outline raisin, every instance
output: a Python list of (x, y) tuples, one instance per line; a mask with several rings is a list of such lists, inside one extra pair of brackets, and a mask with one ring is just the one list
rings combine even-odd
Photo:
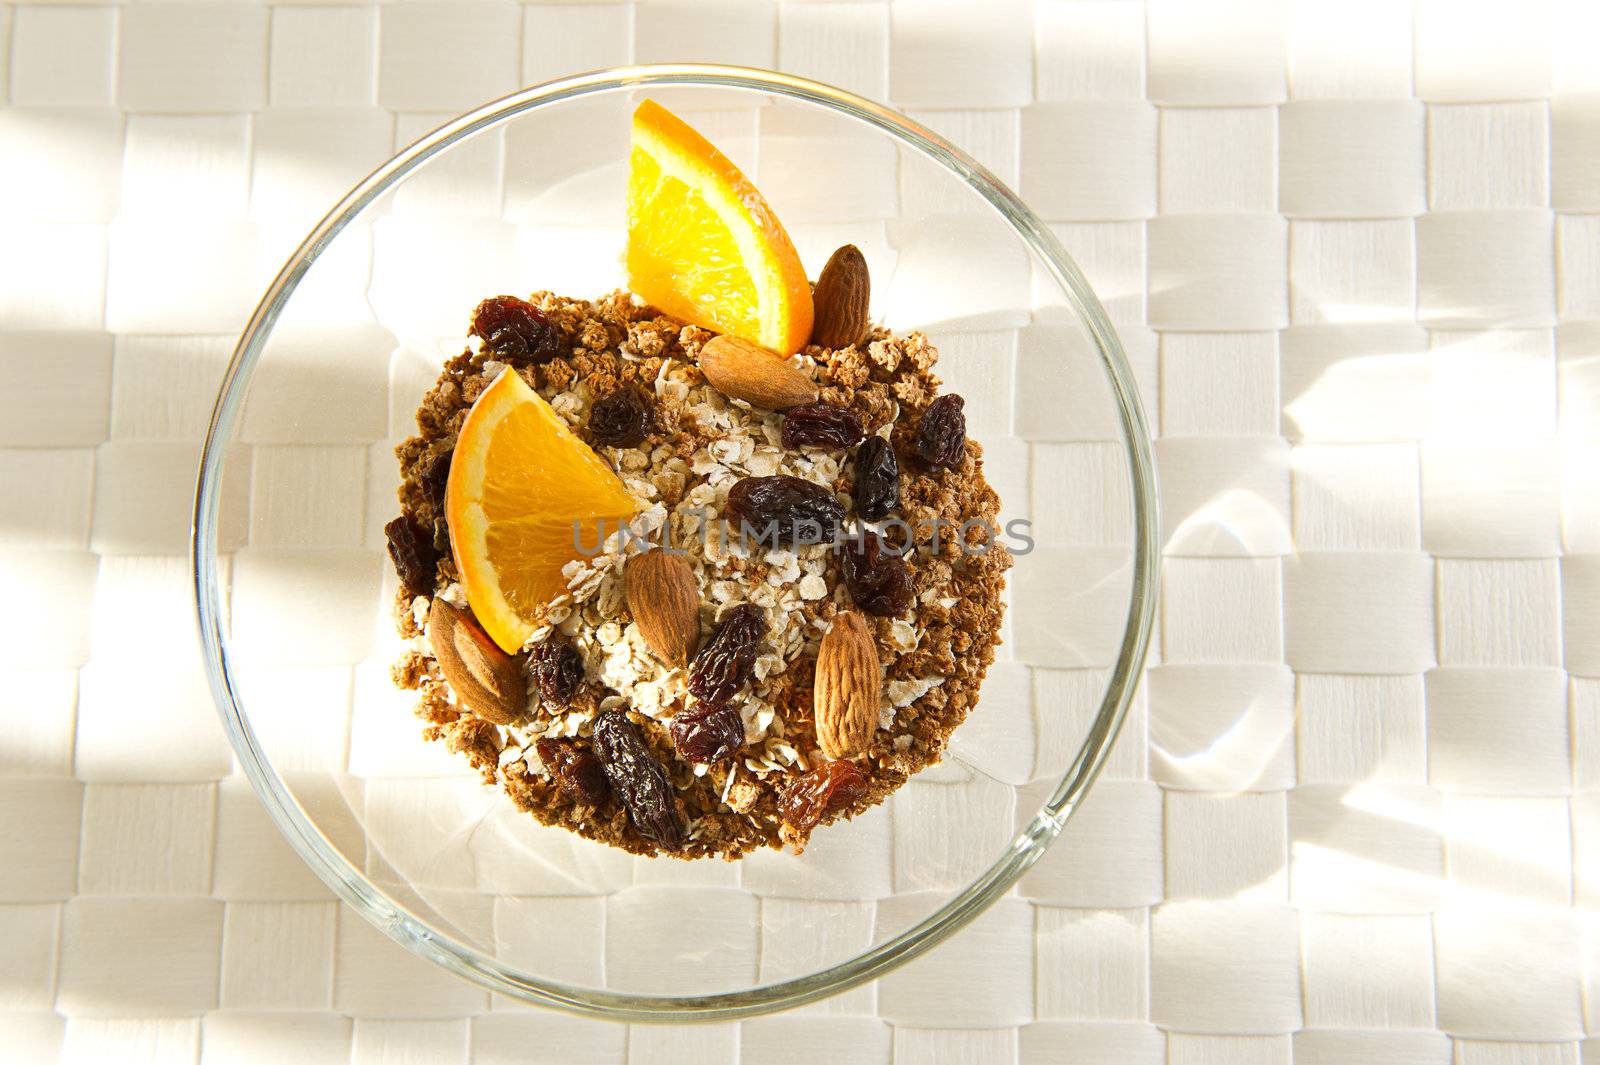
[(797, 830), (806, 831), (816, 826), (824, 816), (849, 806), (867, 794), (868, 784), (865, 775), (856, 763), (846, 760), (837, 760), (823, 763), (797, 777), (783, 792), (779, 800), (779, 814), (786, 823)]
[(633, 448), (644, 442), (654, 430), (656, 421), (653, 401), (638, 388), (625, 387), (598, 401), (591, 408), (588, 420), (589, 433), (597, 443), (622, 448)]
[(434, 593), (435, 569), (438, 559), (431, 535), (409, 517), (401, 516), (390, 521), (385, 527), (389, 554), (396, 568), (402, 588), (408, 597), (426, 596)]
[(782, 429), (782, 443), (785, 448), (795, 450), (801, 447), (812, 447), (839, 450), (851, 447), (860, 442), (865, 434), (861, 418), (851, 409), (827, 403), (817, 403), (793, 408), (786, 413)]
[(453, 450), (438, 453), (419, 480), (437, 518), (443, 518), (445, 511), (445, 503), (448, 480), (453, 458)]
[(604, 767), (596, 754), (573, 739), (542, 737), (535, 742), (538, 757), (566, 795), (575, 802), (593, 806), (602, 804), (611, 790)]
[(913, 597), (912, 579), (905, 561), (895, 554), (884, 551), (879, 537), (872, 530), (862, 529), (857, 539), (846, 541), (841, 552), (841, 567), (846, 585), (856, 605), (865, 612), (879, 616), (892, 617), (901, 615), (911, 604)]
[(735, 483), (728, 493), (724, 516), (746, 536), (752, 536), (771, 546), (791, 541), (795, 545), (832, 542), (837, 536), (845, 512), (828, 488), (793, 476), (778, 475), (762, 477), (746, 477)]
[(594, 748), (610, 783), (626, 808), (631, 822), (640, 833), (670, 851), (677, 851), (683, 844), (684, 826), (677, 809), (672, 787), (666, 769), (648, 747), (640, 731), (620, 710), (607, 710), (599, 714), (593, 725)]
[(474, 311), (471, 332), (483, 340), (486, 350), (498, 359), (513, 364), (529, 363), (539, 365), (567, 352), (567, 346), (562, 333), (543, 312), (526, 301), (510, 296), (498, 296), (483, 300)]
[(532, 649), (530, 656), (530, 670), (533, 684), (546, 704), (559, 708), (569, 705), (585, 676), (584, 662), (581, 654), (566, 638), (553, 634)]
[(898, 503), (900, 474), (898, 461), (890, 443), (881, 437), (874, 436), (867, 439), (856, 452), (853, 499), (857, 515), (865, 521), (880, 521), (889, 516)]
[(713, 764), (732, 756), (746, 742), (742, 716), (737, 706), (731, 705), (703, 705), (681, 712), (673, 718), (669, 730), (675, 747), (680, 755), (691, 762)]
[(717, 630), (696, 656), (691, 666), (687, 686), (690, 693), (703, 704), (722, 706), (728, 703), (750, 678), (767, 627), (760, 607), (747, 603), (732, 608), (723, 618)]
[(966, 434), (966, 425), (963, 411), (964, 401), (959, 395), (951, 394), (936, 399), (924, 412), (917, 428), (914, 440), (914, 448), (918, 456), (932, 469), (951, 468), (960, 464), (963, 457)]

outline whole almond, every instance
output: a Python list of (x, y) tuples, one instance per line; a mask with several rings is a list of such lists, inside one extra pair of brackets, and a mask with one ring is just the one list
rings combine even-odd
[(684, 556), (657, 549), (633, 557), (627, 562), (624, 572), (628, 607), (645, 640), (655, 655), (667, 666), (683, 666), (689, 662), (699, 639), (699, 590), (694, 572)]
[(828, 260), (819, 276), (813, 292), (814, 320), (811, 343), (826, 348), (837, 349), (853, 346), (865, 339), (870, 330), (870, 281), (866, 259), (856, 246), (848, 244), (836, 250)]
[(876, 647), (870, 630), (859, 613), (845, 610), (834, 618), (832, 627), (820, 644), (814, 683), (814, 714), (818, 745), (829, 759), (851, 758), (868, 749), (877, 726), (882, 684)]
[(720, 335), (707, 342), (700, 351), (700, 367), (710, 384), (726, 395), (765, 409), (780, 411), (796, 406), (816, 402), (819, 394), (816, 385), (805, 374), (784, 362), (776, 353), (743, 339), (727, 335)]
[(519, 660), (501, 650), (471, 617), (441, 599), (434, 599), (429, 610), (426, 635), (445, 679), (456, 694), (458, 702), (477, 716), (497, 725), (509, 725), (522, 715), (526, 708), (527, 691), (525, 677)]

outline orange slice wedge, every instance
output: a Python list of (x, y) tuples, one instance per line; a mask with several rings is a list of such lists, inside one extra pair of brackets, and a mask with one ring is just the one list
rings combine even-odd
[(605, 531), (615, 532), (616, 522), (630, 517), (641, 508), (616, 475), (513, 370), (507, 369), (479, 396), (465, 419), (455, 450), (446, 489), (446, 513), (454, 558), (470, 605), (479, 623), (500, 648), (514, 654), (541, 622), (551, 601), (567, 589), (562, 567), (600, 543), (601, 520), (610, 519)]
[(694, 129), (654, 101), (646, 100), (634, 112), (628, 193), (628, 239), (626, 260), (631, 290), (666, 313), (720, 333), (731, 334), (788, 356), (807, 344), (813, 324), (812, 292), (794, 245), (762, 195), (731, 161)]

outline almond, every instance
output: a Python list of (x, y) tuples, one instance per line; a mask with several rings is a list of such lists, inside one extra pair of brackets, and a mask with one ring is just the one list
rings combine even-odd
[(699, 613), (700, 597), (695, 574), (684, 556), (657, 549), (633, 557), (627, 562), (624, 573), (628, 606), (641, 633), (654, 654), (666, 665), (682, 667), (688, 663), (698, 642), (700, 633)]
[(700, 351), (700, 367), (711, 385), (730, 397), (746, 401), (754, 406), (777, 411), (818, 401), (818, 388), (807, 375), (784, 362), (776, 353), (743, 339), (722, 334), (707, 342)]
[(811, 343), (825, 348), (840, 349), (858, 344), (866, 338), (870, 330), (870, 280), (865, 258), (856, 246), (848, 244), (836, 250), (825, 265), (813, 290), (814, 321)]
[(429, 610), (426, 635), (445, 679), (453, 690), (460, 705), (482, 719), (498, 725), (507, 725), (519, 718), (526, 709), (527, 687), (520, 661), (501, 650), (470, 616), (441, 599), (434, 599)]
[(814, 684), (814, 713), (818, 744), (829, 759), (850, 758), (867, 751), (877, 727), (882, 683), (877, 652), (873, 636), (860, 614), (853, 611), (843, 611), (836, 616), (819, 649)]

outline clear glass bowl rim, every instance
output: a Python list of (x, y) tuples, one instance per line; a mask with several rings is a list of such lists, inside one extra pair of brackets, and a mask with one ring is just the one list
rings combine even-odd
[[(1015, 883), (1058, 835), (1097, 777), (1126, 715), (1152, 635), (1159, 554), (1156, 480), (1147, 423), (1131, 368), (1101, 304), (1055, 235), (1020, 199), (966, 153), (901, 114), (844, 90), (780, 72), (710, 64), (657, 64), (611, 68), (562, 78), (515, 92), (451, 120), (398, 153), (355, 186), (311, 231), (269, 286), (237, 343), (221, 384), (202, 451), (191, 532), (191, 570), (206, 672), (225, 732), (255, 793), (293, 849), (356, 912), (414, 953), (494, 992), (581, 1015), (634, 1023), (729, 1021), (811, 1003), (880, 976), (926, 952), (973, 920)], [(310, 267), (348, 224), (378, 197), (431, 157), (474, 134), (531, 110), (573, 98), (654, 85), (745, 89), (801, 101), (865, 123), (949, 170), (998, 213), (1058, 283), (1097, 350), (1117, 411), (1126, 454), (1133, 513), (1131, 592), (1126, 623), (1100, 708), (1075, 759), (1047, 800), (998, 861), (926, 918), (891, 939), (827, 970), (738, 991), (698, 996), (635, 995), (562, 984), (519, 971), (446, 936), (383, 894), (326, 839), (296, 801), (254, 734), (236, 697), (224, 633), (216, 548), (225, 449), (239, 418), (251, 374), (285, 305)]]

